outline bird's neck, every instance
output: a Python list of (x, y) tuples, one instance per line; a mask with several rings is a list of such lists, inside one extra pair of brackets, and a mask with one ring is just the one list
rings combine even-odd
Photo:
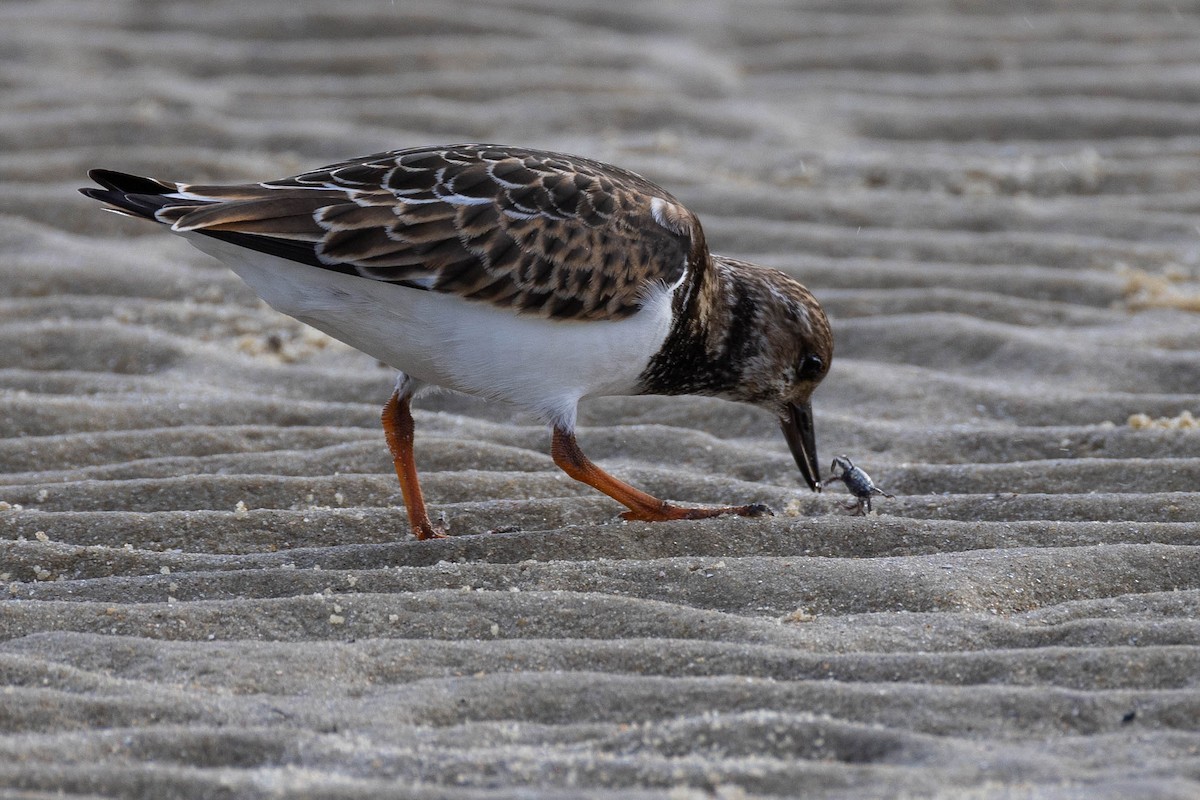
[(674, 323), (661, 348), (653, 357), (640, 377), (642, 394), (693, 394), (719, 396), (729, 394), (738, 384), (747, 353), (760, 345), (754, 327), (757, 316), (753, 308), (753, 287), (738, 279), (739, 266), (734, 262), (702, 252), (695, 253), (686, 278), (676, 290), (673, 300)]

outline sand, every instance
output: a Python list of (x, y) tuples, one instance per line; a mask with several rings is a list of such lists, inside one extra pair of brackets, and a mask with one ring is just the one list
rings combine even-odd
[[(831, 798), (1197, 798), (1200, 794), (1200, 366), (1200, 6), (1194, 3), (1053, 4), (608, 2), (587, 10), (551, 2), (29, 2), (0, 6), (0, 797)], [(827, 306), (836, 332), (836, 365), (814, 399), (822, 464), (845, 452), (890, 492), (867, 518), (848, 516), (845, 489), (808, 493), (773, 420), (758, 411), (704, 398), (605, 399), (582, 407), (580, 441), (590, 457), (641, 488), (684, 502), (767, 502), (776, 517), (654, 524), (622, 523), (617, 505), (554, 469), (546, 429), (511, 410), (445, 394), (421, 402), (415, 419), (426, 496), (454, 536), (424, 543), (411, 538), (377, 419), (394, 377), (376, 362), (271, 311), (222, 266), (154, 227), (106, 214), (74, 191), (96, 165), (181, 179), (261, 180), (384, 148), (482, 139), (567, 150), (618, 163), (658, 180), (700, 214), (713, 249), (798, 275)]]

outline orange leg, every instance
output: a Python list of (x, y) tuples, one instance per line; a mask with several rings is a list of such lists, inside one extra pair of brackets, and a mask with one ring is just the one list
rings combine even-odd
[(553, 432), (551, 453), (555, 464), (571, 477), (596, 489), (631, 509), (620, 515), (626, 520), (649, 521), (660, 521), (684, 519), (699, 519), (727, 515), (752, 516), (771, 515), (770, 509), (761, 503), (742, 506), (689, 508), (670, 504), (619, 480), (605, 472), (588, 459), (580, 449), (573, 432), (556, 427)]
[(414, 425), (410, 406), (411, 396), (396, 390), (385, 405), (382, 414), (382, 423), (386, 439), (394, 461), (395, 468), (413, 532), (419, 540), (445, 537), (445, 533), (432, 524), (428, 515), (419, 482), (413, 453)]

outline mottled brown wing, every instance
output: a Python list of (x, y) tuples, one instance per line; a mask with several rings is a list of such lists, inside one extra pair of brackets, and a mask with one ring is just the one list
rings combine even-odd
[(462, 145), (397, 151), (336, 164), (288, 179), (240, 187), (181, 185), (179, 196), (221, 202), (162, 207), (155, 216), (179, 230), (192, 230), (232, 239), (243, 245), (343, 271), (350, 267), (361, 276), (459, 295), (542, 316), (566, 319), (623, 317), (636, 311), (651, 285), (675, 283), (683, 274), (700, 228), (693, 215), (659, 187), (632, 173), (585, 158), (495, 145)]

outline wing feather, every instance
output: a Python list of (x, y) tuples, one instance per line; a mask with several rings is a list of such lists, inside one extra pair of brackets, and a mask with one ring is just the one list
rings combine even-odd
[(453, 293), (525, 313), (563, 319), (621, 318), (635, 312), (653, 284), (675, 284), (689, 266), (703, 269), (708, 258), (696, 217), (661, 188), (632, 173), (593, 160), (542, 151), (492, 145), (459, 145), (394, 151), (339, 163), (283, 180), (232, 186), (173, 184), (135, 177), (97, 170), (105, 190), (88, 190), (89, 194), (140, 216), (150, 216), (179, 230), (204, 233), (295, 260), (369, 278)]

